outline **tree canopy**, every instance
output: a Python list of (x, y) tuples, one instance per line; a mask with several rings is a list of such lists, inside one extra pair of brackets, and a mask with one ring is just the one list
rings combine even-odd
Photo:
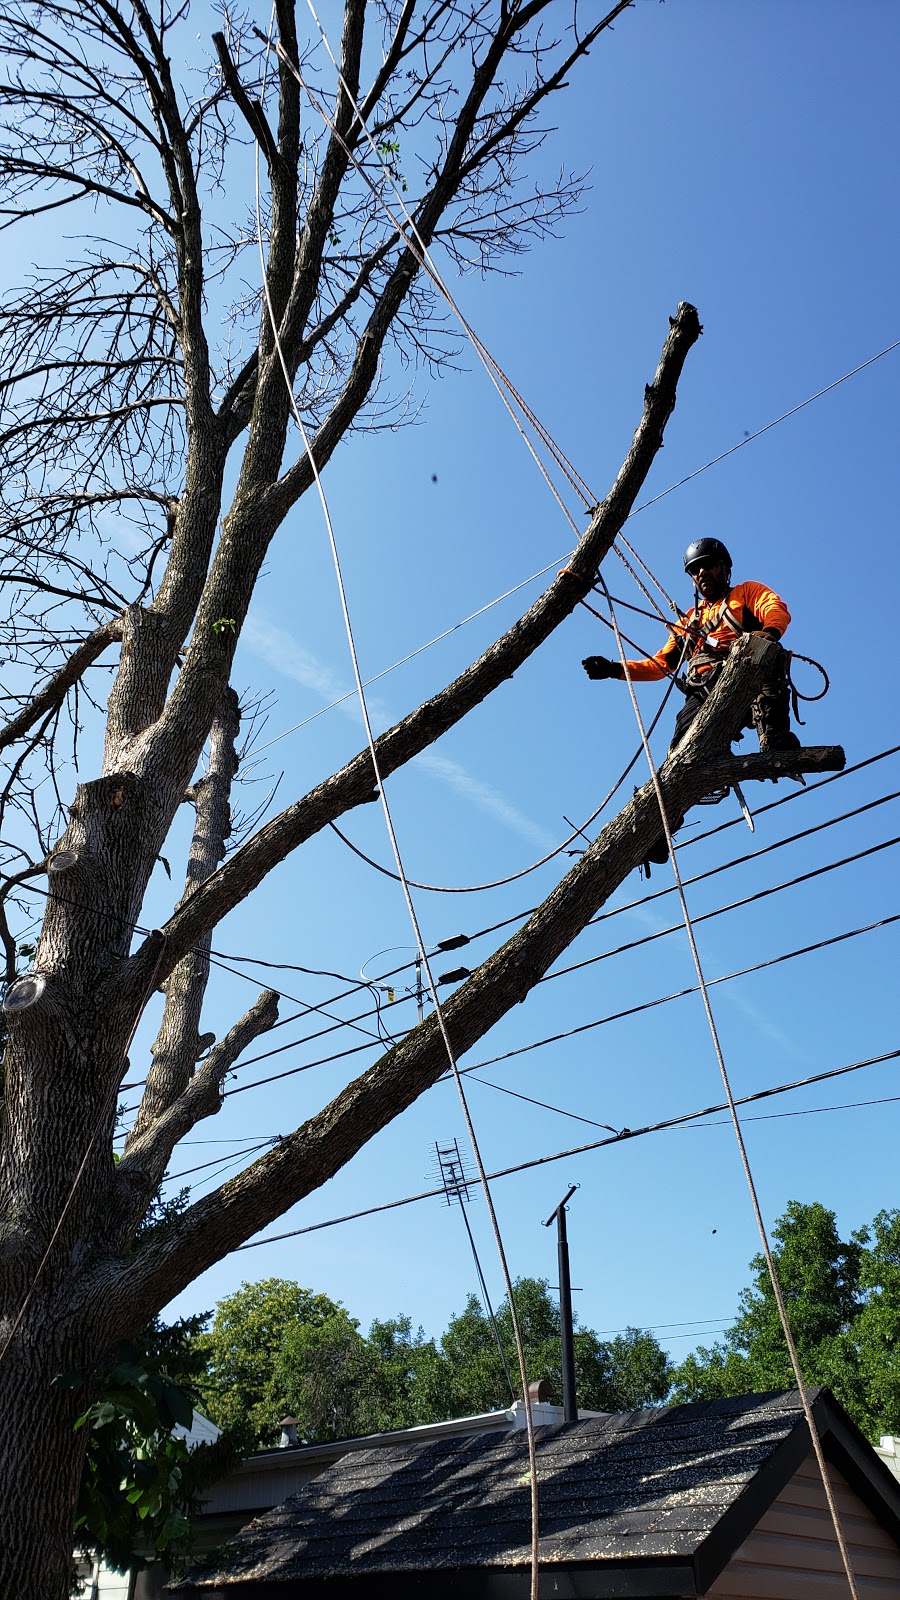
[[(900, 1211), (880, 1211), (869, 1225), (841, 1238), (835, 1213), (820, 1203), (791, 1202), (772, 1232), (775, 1259), (792, 1330), (806, 1382), (829, 1386), (863, 1431), (874, 1440), (885, 1433), (900, 1433)], [(752, 1259), (753, 1282), (742, 1292), (739, 1313), (724, 1339), (690, 1354), (673, 1373), (673, 1398), (683, 1401), (794, 1387), (794, 1380), (765, 1261), (760, 1255)]]
[[(515, 1345), (508, 1301), (503, 1300), (496, 1313), (496, 1331), (480, 1301), (472, 1295), (437, 1340), (426, 1338), (406, 1314), (372, 1323), (366, 1336), (345, 1308), (283, 1279), (270, 1279), (245, 1286), (218, 1304), (210, 1330), (196, 1341), (208, 1365), (202, 1384), (204, 1410), (245, 1450), (277, 1444), (280, 1420), (286, 1413), (296, 1417), (299, 1437), (311, 1443), (471, 1415), (508, 1406), (518, 1391)], [(652, 1335), (633, 1328), (606, 1341), (590, 1328), (575, 1328), (576, 1392), (581, 1409), (618, 1410), (662, 1402), (670, 1386), (670, 1362)], [(549, 1378), (561, 1397), (559, 1308), (544, 1279), (522, 1278), (513, 1286), (530, 1381)]]

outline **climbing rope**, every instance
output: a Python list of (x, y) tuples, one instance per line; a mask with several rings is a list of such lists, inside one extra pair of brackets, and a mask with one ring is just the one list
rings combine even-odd
[[(294, 395), (293, 385), (283, 351), (269, 291), (263, 240), (258, 143), (255, 152), (255, 186), (257, 237), (264, 301), (273, 339), (293, 413), (314, 478), (326, 526), (356, 690), (383, 815), (417, 950), (454, 1081), (490, 1222), (508, 1300), (525, 1412), (529, 1473), (531, 1528), (531, 1600), (538, 1600), (539, 1564), (539, 1525), (538, 1476), (535, 1429), (528, 1383), (525, 1351), (506, 1252), (488, 1178), (462, 1080), (402, 858), (382, 775), (355, 643), (335, 533), (317, 462)], [(325, 35), (310, 1), (310, 9), (324, 39)], [(273, 9), (266, 59), (267, 65), (274, 17)], [(343, 91), (353, 98), (345, 84)]]
[[(786, 652), (788, 660), (786, 672), (791, 701), (792, 711), (795, 721), (801, 726), (805, 726), (805, 722), (799, 713), (799, 701), (814, 703), (823, 699), (828, 692), (830, 687), (829, 677), (824, 667), (813, 659), (794, 651)], [(792, 664), (793, 660), (800, 660), (814, 667), (820, 674), (824, 681), (822, 690), (817, 695), (805, 695), (798, 690), (793, 680), (792, 671)]]
[(819, 1470), (852, 1600), (860, 1600), (840, 1517), (791, 1328), (775, 1261), (770, 1245), (731, 1084), (714, 1017), (678, 863), (677, 855), (657, 769), (653, 759), (618, 626), (613, 602), (601, 575), (600, 582), (604, 590), (616, 635), (618, 651), (656, 796), (700, 993), (739, 1151), (741, 1161), (785, 1340)]
[[(652, 757), (628, 667), (613, 605), (605, 584), (601, 579), (611, 618), (623, 671), (640, 731), (642, 745), (647, 758), (676, 878), (683, 916), (711, 1034), (743, 1164), (777, 1304), (806, 1418), (821, 1472), (824, 1487), (853, 1600), (858, 1600), (852, 1569), (825, 1463), (820, 1440), (803, 1381), (803, 1377), (791, 1332), (784, 1302), (761, 1211), (724, 1060), (717, 1032), (678, 867), (671, 832), (656, 768)], [(353, 661), (358, 693), (365, 722), (372, 760), (395, 860), (403, 887), (409, 913), (419, 947), (451, 1065), (459, 1090), (473, 1146), (478, 1159), (478, 1149), (462, 1090), (459, 1071), (441, 1012), (424, 944), (422, 940), (407, 878), (404, 872), (388, 807), (380, 777), (375, 743), (369, 722), (361, 676), (359, 671), (341, 576), (337, 550), (314, 458), (293, 397), (292, 385), (279, 346), (279, 351), (297, 422), (302, 431), (304, 442), (316, 480), (328, 525), (334, 563), (340, 591), (347, 635)], [(488, 356), (458, 309), (431, 261), (429, 255), (410, 215), (401, 201), (401, 205), (409, 225), (416, 233), (419, 250), (413, 250), (414, 256), (439, 288), (456, 313), (482, 359), (490, 377), (526, 443), (533, 457), (570, 524), (574, 528), (573, 520), (514, 412), (498, 380), (502, 377), (499, 367)], [(526, 1399), (532, 1491), (532, 1594), (536, 1595), (537, 1580), (538, 1538), (536, 1491), (536, 1460), (534, 1454), (533, 1422)], [(333, 63), (339, 75), (343, 90), (348, 96), (372, 149), (378, 155), (374, 142), (349, 89), (344, 80), (312, 3), (308, 0), (309, 7)], [(576, 486), (571, 473), (549, 440), (545, 430), (541, 429), (538, 435), (550, 449), (558, 465), (562, 466), (570, 483), (584, 496), (586, 488), (581, 479)], [(279, 46), (279, 54), (294, 73), (314, 105), (316, 101), (293, 64), (289, 62)], [(527, 1392), (523, 1359), (520, 1346), (520, 1361), (523, 1392)], [(486, 1176), (479, 1160), (479, 1171), (487, 1198), (489, 1194)], [(413, 248), (410, 241), (393, 217), (394, 225), (406, 240), (408, 247)], [(317, 107), (336, 135), (337, 130), (321, 108)], [(512, 1292), (509, 1284), (510, 1307), (515, 1321), (515, 1313)], [(677, 615), (679, 610), (654, 580)], [(277, 342), (274, 316), (269, 308), (273, 331)], [(641, 583), (641, 588), (651, 603), (655, 603)], [(497, 1232), (497, 1243), (502, 1255), (502, 1243)], [(262, 256), (262, 238), (260, 229), (260, 251)], [(347, 149), (348, 156), (353, 159), (351, 152)], [(380, 162), (384, 172), (384, 163)]]

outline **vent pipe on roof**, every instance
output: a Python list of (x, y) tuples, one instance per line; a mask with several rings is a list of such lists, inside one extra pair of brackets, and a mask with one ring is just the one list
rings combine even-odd
[(300, 1441), (297, 1434), (297, 1418), (292, 1416), (286, 1416), (280, 1420), (281, 1435), (278, 1448), (287, 1448), (299, 1446)]

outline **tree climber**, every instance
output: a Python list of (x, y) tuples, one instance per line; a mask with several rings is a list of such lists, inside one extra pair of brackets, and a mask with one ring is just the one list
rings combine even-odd
[[(712, 537), (694, 540), (684, 553), (684, 568), (695, 584), (695, 605), (673, 627), (664, 646), (655, 656), (627, 662), (629, 676), (635, 681), (653, 681), (673, 676), (686, 659), (685, 703), (676, 716), (670, 751), (682, 740), (718, 678), (732, 642), (746, 632), (759, 632), (778, 643), (791, 620), (789, 611), (777, 593), (759, 582), (748, 581), (731, 587), (732, 558), (722, 542)], [(765, 683), (749, 709), (748, 726), (756, 727), (762, 751), (786, 751), (800, 748), (800, 741), (790, 729), (790, 696), (786, 654), (781, 650), (775, 674)], [(625, 679), (622, 663), (599, 656), (589, 656), (582, 663), (589, 679)], [(664, 837), (654, 843), (647, 856), (650, 862), (666, 862), (667, 849)]]

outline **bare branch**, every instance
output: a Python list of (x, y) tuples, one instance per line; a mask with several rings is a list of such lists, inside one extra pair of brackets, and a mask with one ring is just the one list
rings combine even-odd
[(283, 163), (261, 105), (257, 102), (252, 102), (241, 83), (239, 75), (229, 52), (224, 35), (220, 32), (213, 32), (212, 39), (220, 64), (225, 82), (234, 101), (261, 147), (271, 172)]
[[(181, 1094), (190, 1080), (200, 1051), (200, 1019), (209, 977), (209, 935), (185, 954), (171, 973), (166, 986), (166, 1003), (159, 1033), (152, 1049), (153, 1062), (131, 1137), (137, 1142)], [(191, 787), (196, 816), (182, 905), (215, 870), (224, 856), (231, 829), (230, 792), (238, 764), (236, 746), (240, 728), (238, 696), (229, 688), (225, 693), (223, 705), (212, 726), (208, 773)]]
[(0, 731), (0, 751), (29, 731), (46, 712), (60, 705), (69, 689), (77, 682), (89, 666), (100, 657), (109, 644), (120, 641), (122, 637), (122, 619), (118, 616), (97, 628), (75, 651), (39, 693), (34, 696), (22, 711)]
[(122, 1208), (120, 1235), (124, 1243), (130, 1238), (163, 1178), (171, 1154), (176, 1145), (200, 1120), (217, 1113), (221, 1106), (222, 1088), (226, 1075), (249, 1044), (276, 1025), (278, 1014), (278, 994), (273, 991), (263, 991), (253, 1006), (210, 1051), (178, 1098), (172, 1100), (154, 1121), (145, 1119), (142, 1132), (132, 1131), (117, 1169), (116, 1182)]
[[(387, 776), (430, 745), (515, 672), (572, 611), (590, 587), (595, 573), (626, 519), (663, 439), (664, 430), (675, 403), (676, 387), (687, 353), (701, 332), (695, 307), (682, 303), (671, 325), (652, 384), (645, 389), (644, 410), (631, 446), (610, 493), (595, 512), (569, 564), (524, 616), (450, 685), (380, 737), (376, 744), (381, 772)], [(327, 781), (271, 821), (226, 862), (171, 919), (165, 928), (171, 960), (179, 956), (266, 876), (279, 861), (342, 812), (370, 798), (374, 781), (370, 754), (365, 750)], [(217, 614), (242, 616), (243, 598), (227, 591), (218, 595), (215, 604), (235, 607)], [(170, 703), (175, 704), (191, 679), (185, 670)]]

